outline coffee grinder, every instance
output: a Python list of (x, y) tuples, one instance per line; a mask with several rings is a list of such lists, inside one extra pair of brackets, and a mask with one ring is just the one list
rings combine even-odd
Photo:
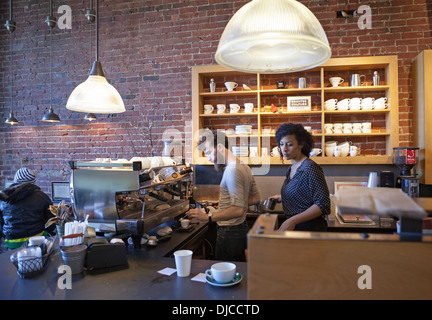
[(397, 147), (393, 148), (394, 152), (393, 162), (401, 171), (400, 175), (396, 178), (396, 187), (401, 187), (401, 189), (411, 197), (419, 197), (419, 178), (418, 178), (414, 167), (418, 164), (419, 160), (419, 147)]

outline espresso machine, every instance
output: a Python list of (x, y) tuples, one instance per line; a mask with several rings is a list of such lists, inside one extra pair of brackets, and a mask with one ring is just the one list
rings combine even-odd
[(393, 148), (394, 152), (393, 161), (396, 166), (401, 170), (400, 174), (396, 180), (396, 187), (399, 187), (406, 193), (411, 197), (419, 197), (419, 178), (416, 171), (415, 167), (419, 162), (419, 147), (397, 147)]

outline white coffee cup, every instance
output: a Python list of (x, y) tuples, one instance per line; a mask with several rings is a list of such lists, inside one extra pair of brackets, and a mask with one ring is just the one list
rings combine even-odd
[(191, 264), (192, 260), (192, 256), (193, 252), (190, 250), (179, 250), (174, 252), (175, 261), (177, 272), (177, 276), (180, 277), (186, 277), (190, 275)]
[(181, 222), (181, 227), (184, 228), (188, 228), (190, 224), (190, 220), (188, 219), (183, 219), (179, 222)]
[(325, 133), (329, 134), (333, 133), (333, 124), (329, 123), (325, 123), (327, 124), (324, 124), (324, 127)]
[(352, 130), (352, 128), (353, 124), (351, 123), (343, 123), (343, 133), (347, 133), (348, 134), (353, 133)]
[(210, 104), (205, 104), (204, 107), (204, 114), (210, 114), (214, 111), (214, 107)]
[(225, 85), (228, 91), (232, 91), (239, 86), (238, 85), (236, 82), (225, 82)]
[(254, 107), (253, 103), (245, 103), (244, 105), (245, 109), (245, 113), (252, 113), (254, 108)]
[(310, 156), (317, 156), (322, 153), (322, 149), (317, 148), (313, 148), (310, 153)]
[(385, 97), (381, 97), (383, 98), (376, 99), (373, 104), (375, 110), (376, 109), (383, 109), (387, 108), (388, 105), (386, 104), (387, 98)]
[(356, 146), (350, 146), (350, 156), (355, 157), (353, 156), (357, 156), (358, 147)]
[(342, 127), (343, 127), (342, 123), (336, 123), (334, 124), (333, 125), (333, 131), (335, 134), (339, 134), (343, 133)]
[(337, 87), (344, 82), (344, 79), (340, 77), (331, 77), (330, 79), (329, 77), (330, 84), (331, 82), (332, 87)]
[(349, 152), (350, 152), (350, 148), (351, 142), (344, 142), (338, 145), (338, 146), (340, 153), (341, 156), (344, 157), (348, 156)]
[(249, 149), (250, 155), (249, 153), (250, 157), (258, 157), (258, 147), (250, 147)]
[(347, 98), (342, 100), (337, 103), (337, 110), (349, 110), (350, 104), (350, 99)]
[(328, 141), (325, 143), (326, 147), (335, 147), (338, 143), (339, 142), (333, 141)]
[(274, 157), (280, 157), (279, 147), (274, 147), (271, 152), (271, 156)]
[(352, 126), (352, 133), (359, 134), (357, 133), (362, 133), (362, 124), (360, 123), (353, 123)]
[(230, 113), (238, 113), (240, 109), (240, 106), (237, 104), (231, 104), (229, 105), (230, 107)]
[(324, 106), (326, 110), (336, 110), (337, 108), (337, 104), (338, 100), (336, 99), (330, 99), (325, 101)]
[(335, 146), (326, 146), (325, 149), (325, 153), (327, 157), (332, 157), (334, 156), (334, 152)]
[(363, 98), (362, 101), (361, 106), (363, 110), (369, 110), (373, 109), (374, 103), (374, 98), (369, 97), (367, 98)]
[(341, 151), (339, 147), (340, 146), (335, 146), (334, 149), (334, 156), (337, 157), (341, 156)]
[(353, 98), (351, 98), (350, 101), (350, 110), (359, 110), (361, 109), (361, 105), (362, 99), (357, 97)]
[(225, 113), (226, 107), (226, 105), (224, 104), (217, 104), (217, 112), (218, 114), (222, 114)]
[(362, 125), (362, 133), (371, 133), (371, 122), (363, 122)]
[(261, 152), (262, 157), (267, 157), (269, 156), (268, 152), (268, 148), (263, 148), (262, 147)]
[(236, 265), (232, 263), (228, 262), (219, 262), (221, 263), (212, 264), (211, 269), (207, 269), (205, 272), (206, 276), (213, 278), (216, 282), (221, 283), (227, 283), (233, 280), (235, 276), (236, 272)]

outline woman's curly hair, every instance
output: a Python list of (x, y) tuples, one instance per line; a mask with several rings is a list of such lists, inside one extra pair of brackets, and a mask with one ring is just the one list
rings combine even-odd
[[(302, 124), (289, 123), (285, 123), (278, 127), (275, 135), (278, 146), (280, 151), (280, 142), (285, 136), (290, 135), (295, 135), (297, 141), (299, 145), (302, 145), (302, 149), (301, 152), (308, 158), (314, 146), (314, 141), (312, 136), (309, 132), (305, 130)], [(282, 158), (282, 152), (280, 152)]]

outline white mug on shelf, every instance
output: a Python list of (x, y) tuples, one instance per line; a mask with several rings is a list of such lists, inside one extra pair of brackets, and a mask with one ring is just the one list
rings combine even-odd
[(353, 124), (351, 123), (343, 123), (343, 133), (347, 133), (348, 134), (353, 133), (352, 130)]
[(214, 109), (213, 105), (209, 104), (205, 104), (204, 107), (204, 114), (211, 114), (214, 110)]
[(350, 146), (350, 156), (353, 156), (351, 157), (357, 156), (358, 148), (357, 146)]
[(238, 113), (240, 109), (240, 106), (237, 104), (231, 104), (229, 105), (230, 107), (230, 113)]
[(254, 107), (253, 103), (245, 103), (244, 105), (245, 109), (245, 113), (252, 113), (254, 108)]
[(271, 156), (274, 157), (280, 157), (279, 146), (278, 148), (277, 146), (273, 148), (271, 152)]
[(343, 127), (342, 123), (334, 123), (333, 126), (333, 131), (335, 134), (339, 134), (343, 133), (342, 127)]
[(337, 104), (338, 100), (336, 99), (328, 99), (330, 100), (326, 100), (324, 104), (325, 110), (337, 110)]
[(362, 125), (362, 133), (369, 133), (373, 132), (371, 130), (371, 122), (363, 122)]
[(350, 110), (361, 110), (361, 105), (362, 99), (357, 97), (353, 98), (351, 98), (350, 101)]
[(361, 106), (363, 110), (372, 110), (374, 106), (374, 101), (375, 99), (371, 97), (366, 97), (368, 98), (363, 98), (362, 101)]
[(352, 133), (357, 134), (362, 133), (362, 124), (360, 123), (353, 123), (352, 126)]
[(322, 153), (322, 149), (318, 148), (313, 148), (310, 153), (310, 156), (317, 156)]
[(339, 146), (335, 146), (334, 149), (334, 156), (336, 157), (340, 157), (341, 155), (341, 151)]
[(226, 107), (226, 105), (224, 104), (217, 104), (217, 112), (218, 114), (222, 114), (225, 113)]
[(337, 103), (337, 110), (349, 110), (350, 106), (350, 99), (346, 98), (342, 100)]
[(333, 132), (333, 124), (329, 123), (325, 123), (327, 124), (324, 124), (324, 130), (326, 134), (332, 134)]
[(387, 98), (385, 97), (381, 97), (383, 98), (376, 99), (373, 104), (374, 108), (374, 109), (378, 110), (380, 109), (384, 109), (388, 106), (386, 102), (387, 102)]

